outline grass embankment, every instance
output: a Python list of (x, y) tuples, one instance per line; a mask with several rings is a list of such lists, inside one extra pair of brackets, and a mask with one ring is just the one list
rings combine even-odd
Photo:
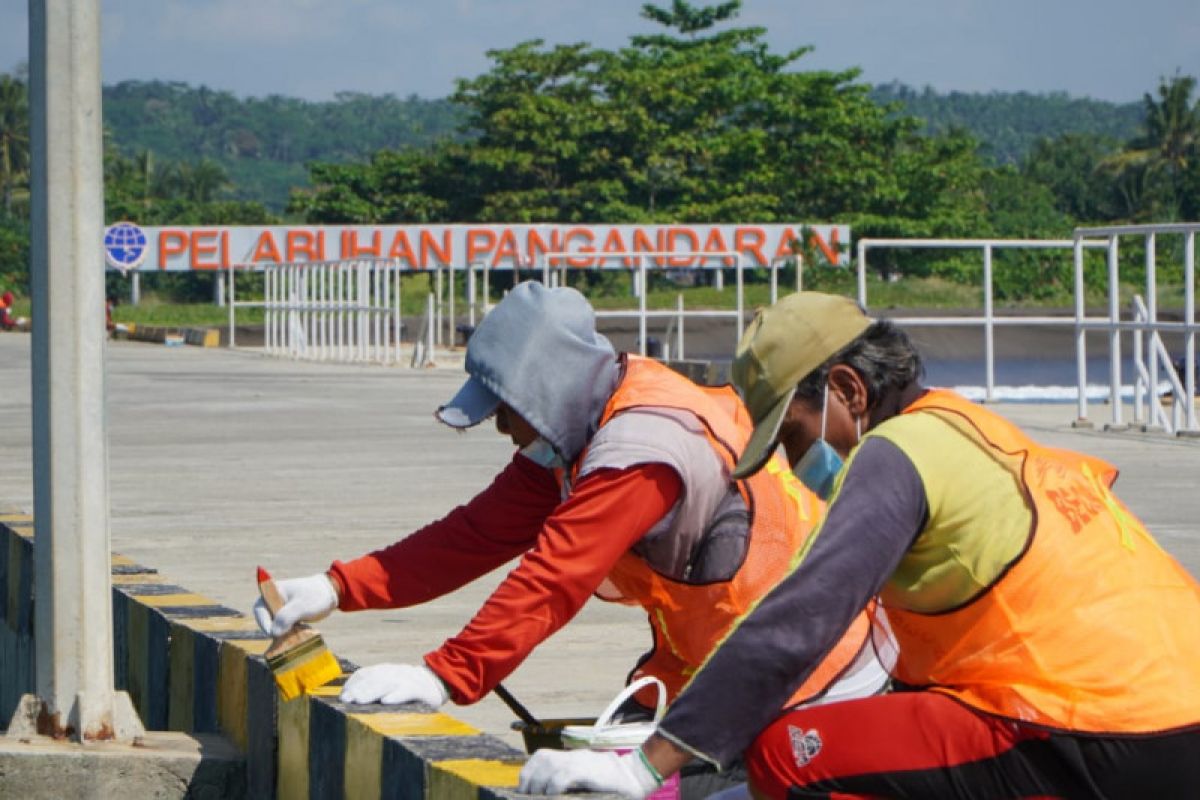
[[(905, 278), (891, 283), (870, 275), (867, 287), (868, 303), (873, 310), (936, 309), (983, 309), (982, 289), (937, 278)], [(203, 327), (226, 326), (229, 321), (228, 308), (209, 303), (173, 303), (162, 298), (146, 280), (140, 305), (119, 304), (112, 313), (115, 322), (174, 327)], [(685, 308), (733, 309), (737, 301), (732, 276), (728, 274), (723, 292), (709, 286), (676, 286), (661, 275), (654, 275), (646, 305), (652, 309), (675, 309), (678, 295), (683, 295)], [(611, 273), (589, 287), (585, 273), (568, 273), (568, 283), (584, 292), (594, 307), (605, 310), (637, 308), (637, 300), (631, 293), (628, 273)], [(852, 296), (857, 296), (856, 274), (843, 270), (821, 270), (804, 276), (804, 288)], [(422, 315), (433, 280), (431, 275), (406, 275), (402, 280), (402, 313), (407, 316)], [(1073, 311), (1073, 296), (1064, 291), (1042, 299), (1013, 301), (997, 298), (994, 302), (996, 310), (1027, 309)], [(746, 283), (744, 303), (748, 309), (770, 304), (770, 288), (766, 282)], [(1159, 286), (1159, 309), (1181, 309), (1183, 305), (1182, 285)], [(238, 308), (236, 322), (240, 325), (262, 324), (265, 316), (261, 308)], [(1124, 285), (1121, 292), (1122, 315), (1127, 315), (1132, 296), (1145, 290), (1140, 286)], [(1103, 290), (1088, 292), (1088, 307), (1093, 310), (1107, 308), (1107, 297)], [(464, 280), (456, 281), (456, 312), (465, 314)], [(14, 317), (30, 317), (29, 298), (20, 298), (14, 305)], [(778, 287), (780, 296), (795, 290), (795, 276), (781, 277)], [(250, 299), (254, 295), (238, 280), (238, 301)], [(498, 301), (500, 293), (494, 284), (492, 302)]]

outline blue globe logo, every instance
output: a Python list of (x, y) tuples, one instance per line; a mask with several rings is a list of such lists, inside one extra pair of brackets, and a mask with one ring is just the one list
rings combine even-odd
[(145, 258), (147, 253), (147, 237), (141, 228), (133, 223), (124, 221), (113, 224), (105, 230), (104, 237), (105, 260), (108, 265), (123, 272), (137, 268)]

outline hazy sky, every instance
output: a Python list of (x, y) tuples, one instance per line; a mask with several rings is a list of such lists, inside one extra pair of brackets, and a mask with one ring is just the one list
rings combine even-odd
[[(474, 77), (490, 68), (485, 51), (538, 37), (552, 44), (583, 42), (610, 49), (625, 45), (630, 35), (656, 29), (638, 16), (643, 0), (102, 0), (103, 81), (173, 79), (252, 96), (279, 94), (323, 100), (342, 90), (442, 98), (452, 90), (455, 77)], [(1114, 101), (1133, 101), (1157, 87), (1159, 78), (1180, 71), (1200, 78), (1200, 0), (825, 0), (744, 0), (740, 23), (763, 26), (776, 53), (811, 44), (816, 50), (799, 61), (801, 68), (836, 69), (862, 67), (864, 80), (875, 83), (897, 80), (918, 87), (929, 85), (938, 90), (1064, 92)], [(10, 70), (27, 57), (27, 0), (0, 0), (0, 71)]]

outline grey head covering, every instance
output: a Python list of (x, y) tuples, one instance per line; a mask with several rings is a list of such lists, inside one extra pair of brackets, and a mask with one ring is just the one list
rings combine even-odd
[(609, 341), (595, 330), (594, 312), (587, 300), (576, 290), (564, 287), (551, 289), (530, 280), (515, 287), (485, 317), (468, 340), (465, 367), (470, 377), (451, 401), (438, 409), (436, 416), (451, 427), (464, 428), (478, 424), (491, 415), (502, 401), (514, 410), (554, 447), (568, 464), (573, 462), (594, 432), (619, 378), (618, 358)]

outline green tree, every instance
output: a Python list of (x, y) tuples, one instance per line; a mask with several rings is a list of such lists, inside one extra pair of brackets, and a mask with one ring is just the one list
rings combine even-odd
[(1120, 145), (1114, 140), (1092, 134), (1068, 133), (1053, 139), (1043, 139), (1035, 144), (1020, 166), (1021, 174), (1051, 191), (1056, 209), (1078, 223), (1098, 223), (1119, 219), (1125, 204), (1111, 175), (1101, 167)]
[(27, 186), (30, 155), (29, 107), (26, 83), (15, 75), (0, 74), (0, 203), (5, 214), (13, 214), (14, 198), (19, 189)]
[(1040, 141), (1068, 134), (1081, 134), (1124, 141), (1134, 137), (1143, 121), (1144, 109), (1138, 102), (1117, 104), (1088, 98), (1073, 98), (1062, 92), (1035, 94), (1027, 92), (940, 93), (927, 86), (920, 90), (896, 82), (874, 86), (870, 95), (878, 102), (894, 104), (905, 113), (923, 119), (925, 132), (934, 135), (956, 128), (967, 129), (979, 140), (981, 153), (994, 164), (1019, 164)]
[(1136, 216), (1143, 218), (1165, 217), (1172, 220), (1178, 219), (1185, 206), (1191, 207), (1195, 204), (1186, 192), (1200, 156), (1200, 100), (1193, 102), (1192, 95), (1197, 85), (1194, 77), (1177, 74), (1160, 82), (1157, 101), (1150, 93), (1144, 94), (1145, 128), (1141, 135), (1130, 141), (1123, 151), (1110, 157), (1105, 165), (1117, 179), (1125, 181), (1126, 196), (1136, 207)]

